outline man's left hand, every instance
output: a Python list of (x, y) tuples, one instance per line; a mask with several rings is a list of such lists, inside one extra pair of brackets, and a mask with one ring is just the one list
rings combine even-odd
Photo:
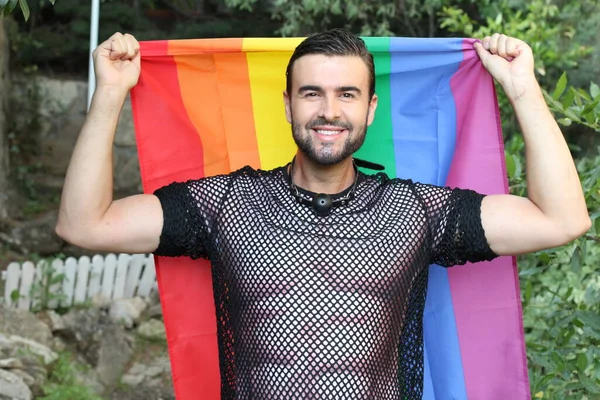
[(537, 86), (537, 82), (534, 74), (534, 60), (531, 48), (525, 42), (518, 39), (501, 34), (496, 33), (490, 37), (485, 37), (480, 44), (478, 41), (474, 46), (483, 64), (493, 78), (501, 84), (506, 94), (511, 102), (518, 100), (532, 84)]

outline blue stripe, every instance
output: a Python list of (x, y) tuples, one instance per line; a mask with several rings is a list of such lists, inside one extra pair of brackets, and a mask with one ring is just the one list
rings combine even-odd
[[(461, 39), (449, 39), (428, 40), (400, 38), (393, 38), (389, 47), (392, 53), (391, 80), (393, 135), (397, 176), (419, 182), (444, 185), (450, 168), (456, 137), (456, 109), (450, 86), (450, 80), (463, 58)], [(466, 399), (466, 389), (447, 270), (438, 266), (431, 266), (427, 298), (424, 316), (425, 369), (424, 400)]]

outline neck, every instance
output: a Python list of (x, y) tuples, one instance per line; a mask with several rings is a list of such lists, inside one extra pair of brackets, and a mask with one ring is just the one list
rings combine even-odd
[(334, 194), (341, 192), (351, 186), (355, 180), (355, 170), (351, 156), (339, 163), (332, 165), (321, 165), (314, 162), (299, 151), (296, 155), (291, 178), (295, 185), (311, 192), (317, 193)]

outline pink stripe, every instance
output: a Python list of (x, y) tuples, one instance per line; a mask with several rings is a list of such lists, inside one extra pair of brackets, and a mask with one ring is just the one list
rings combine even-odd
[[(449, 269), (449, 278), (462, 357), (468, 399), (504, 400), (509, 399), (531, 399), (530, 394), (523, 329), (518, 276), (515, 259), (511, 257), (502, 257), (491, 262)], [(495, 88), (472, 46), (475, 40), (465, 40), (463, 47), (465, 58), (450, 84), (456, 101), (457, 123), (457, 146), (447, 182), (449, 186), (468, 188), (484, 193), (507, 193), (507, 182), (501, 126), (498, 109), (494, 102)], [(490, 141), (488, 136), (481, 132), (498, 131), (497, 141)], [(477, 115), (471, 113), (476, 107)]]

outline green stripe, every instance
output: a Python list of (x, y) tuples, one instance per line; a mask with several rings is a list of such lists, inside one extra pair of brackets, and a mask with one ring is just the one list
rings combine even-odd
[[(364, 38), (368, 48), (373, 54), (375, 62), (376, 82), (376, 93), (378, 97), (378, 106), (375, 115), (375, 120), (369, 128), (364, 145), (357, 153), (356, 156), (363, 159), (385, 165), (385, 173), (392, 178), (396, 176), (396, 170), (393, 138), (391, 104), (390, 75), (391, 69), (390, 38), (377, 37), (375, 38)], [(365, 173), (374, 173), (370, 170), (366, 170)]]

